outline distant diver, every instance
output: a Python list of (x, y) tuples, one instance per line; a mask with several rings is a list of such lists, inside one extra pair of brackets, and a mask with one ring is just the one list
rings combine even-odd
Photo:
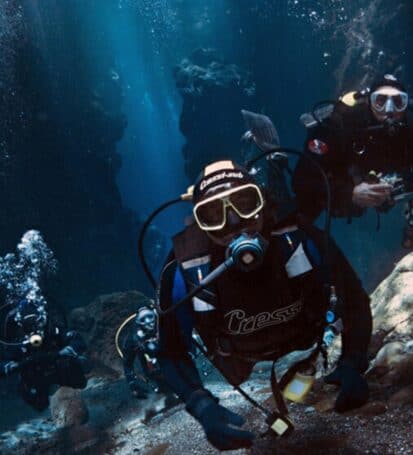
[(81, 337), (77, 332), (71, 331), (56, 323), (50, 315), (45, 306), (40, 306), (24, 298), (17, 303), (15, 307), (9, 310), (5, 318), (1, 339), (0, 378), (9, 377), (17, 378), (19, 395), (32, 407), (38, 411), (42, 411), (48, 407), (50, 394), (53, 390), (53, 385), (84, 389), (87, 383), (83, 368), (85, 359), (83, 355), (86, 349), (86, 345)]
[[(223, 407), (215, 396), (203, 386), (199, 372), (190, 354), (194, 346), (193, 332), (197, 333), (209, 358), (230, 384), (266, 415), (269, 426), (279, 435), (288, 434), (293, 428), (282, 394), (292, 399), (300, 400), (308, 389), (296, 373), (314, 368), (316, 358), (321, 354), (325, 357), (325, 350), (336, 334), (342, 333), (342, 353), (336, 369), (325, 380), (341, 386), (334, 409), (341, 412), (363, 405), (369, 398), (368, 385), (362, 374), (368, 366), (367, 353), (372, 327), (369, 298), (351, 267), (339, 249), (330, 238), (328, 260), (324, 233), (293, 215), (281, 219), (274, 205), (247, 170), (230, 160), (221, 160), (205, 167), (191, 191), (180, 198), (193, 202), (193, 222), (173, 238), (173, 252), (163, 270), (158, 290), (160, 344), (157, 356), (167, 383), (185, 403), (187, 411), (200, 422), (210, 443), (221, 451), (252, 446), (254, 434), (241, 428), (244, 418)], [(273, 365), (271, 383), (278, 410), (269, 411), (251, 398), (240, 386), (250, 375), (255, 364), (261, 360), (275, 361), (287, 353), (313, 348), (305, 359), (294, 365), (278, 382)], [(162, 205), (168, 206), (177, 200)]]
[(125, 376), (132, 394), (139, 399), (146, 399), (151, 392), (159, 392), (168, 396), (173, 393), (164, 380), (157, 358), (159, 346), (158, 327), (158, 316), (154, 308), (149, 306), (143, 306), (138, 309), (137, 313), (128, 319), (133, 322), (133, 326), (129, 330), (120, 348), (117, 336), (117, 343), (118, 351), (122, 357)]
[(31, 406), (40, 412), (49, 406), (49, 396), (57, 385), (83, 389), (87, 382), (84, 372), (86, 344), (78, 333), (67, 329), (65, 319), (53, 304), (50, 297), (46, 298), (42, 292), (42, 281), (45, 275), (56, 270), (57, 264), (52, 251), (48, 248), (40, 233), (34, 229), (25, 233), (17, 246), (16, 253), (10, 253), (0, 258), (0, 378), (10, 377), (17, 382), (20, 396)]
[(293, 188), (296, 194), (299, 211), (313, 221), (325, 208), (326, 198), (322, 179), (314, 166), (308, 166), (306, 158), (308, 156), (317, 161), (328, 176), (331, 187), (332, 201), (331, 212), (333, 216), (350, 218), (362, 215), (369, 206), (380, 212), (388, 211), (397, 201), (407, 200), (405, 212), (407, 223), (402, 244), (407, 248), (413, 248), (413, 128), (412, 115), (408, 112), (409, 104), (409, 96), (403, 84), (393, 75), (387, 74), (374, 82), (368, 89), (350, 92), (344, 95), (336, 102), (319, 102), (313, 109), (311, 113), (303, 114), (301, 120), (307, 128), (308, 133), (304, 148), (304, 156), (299, 160), (294, 173)]

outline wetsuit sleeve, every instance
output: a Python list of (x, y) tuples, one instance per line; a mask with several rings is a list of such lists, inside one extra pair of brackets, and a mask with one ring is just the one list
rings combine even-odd
[(336, 244), (330, 239), (330, 266), (331, 273), (330, 280), (336, 287), (339, 300), (339, 306), (338, 311), (343, 320), (342, 345), (342, 352), (340, 362), (351, 366), (362, 372), (367, 368), (368, 364), (367, 357), (367, 353), (372, 331), (372, 316), (370, 306), (370, 299), (363, 287), (361, 282), (352, 267)]
[[(160, 349), (158, 358), (160, 366), (166, 382), (169, 386), (182, 400), (186, 402), (193, 392), (203, 388), (203, 385), (195, 365), (189, 354), (191, 347), (192, 326), (190, 305), (185, 305), (176, 311), (160, 317)], [(184, 297), (187, 291), (180, 271), (175, 261), (171, 261), (163, 270), (158, 291), (159, 303), (162, 310), (169, 308), (175, 304)]]
[(342, 217), (359, 216), (364, 212), (352, 203), (352, 196), (354, 185), (352, 178), (349, 172), (349, 164), (346, 159), (346, 144), (341, 144), (337, 137), (321, 128), (315, 128), (310, 130), (304, 145), (303, 155), (299, 158), (293, 174), (292, 186), (297, 198), (297, 210), (311, 220), (315, 220), (327, 206), (327, 192), (325, 180), (318, 166), (324, 171), (329, 183), (331, 199), (331, 215), (335, 217)]

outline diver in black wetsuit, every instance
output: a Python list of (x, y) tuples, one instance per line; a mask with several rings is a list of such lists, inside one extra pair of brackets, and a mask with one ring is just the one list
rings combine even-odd
[[(339, 217), (350, 217), (362, 215), (367, 207), (373, 207), (385, 212), (392, 206), (399, 192), (411, 192), (413, 188), (413, 120), (407, 110), (409, 98), (404, 86), (392, 75), (386, 75), (374, 83), (367, 92), (352, 92), (344, 96), (335, 106), (333, 111), (325, 118), (311, 122), (307, 125), (308, 133), (304, 149), (304, 154), (317, 161), (323, 168), (329, 178), (332, 196), (332, 215)], [(294, 173), (293, 188), (296, 194), (298, 210), (313, 221), (326, 207), (325, 187), (319, 171), (304, 157), (299, 160)], [(406, 207), (406, 216), (408, 223), (403, 244), (407, 248), (413, 247), (413, 205), (409, 202)]]
[(256, 361), (275, 360), (292, 351), (308, 349), (323, 338), (326, 311), (332, 300), (324, 285), (334, 283), (334, 295), (338, 296), (341, 317), (344, 327), (342, 334), (343, 350), (337, 369), (325, 379), (342, 387), (336, 402), (336, 411), (343, 411), (363, 405), (368, 400), (368, 386), (362, 375), (368, 365), (366, 353), (371, 333), (371, 316), (368, 297), (350, 266), (338, 248), (330, 241), (329, 279), (321, 258), (325, 252), (322, 232), (291, 217), (283, 221), (276, 220), (271, 207), (265, 206), (265, 197), (248, 172), (231, 161), (218, 161), (206, 167), (195, 185), (193, 196), (195, 222), (174, 238), (174, 259), (164, 267), (159, 287), (159, 303), (162, 310), (172, 309), (184, 296), (222, 263), (234, 257), (236, 251), (243, 251), (241, 261), (234, 260), (241, 268), (232, 267), (195, 296), (190, 303), (160, 316), (160, 348), (158, 356), (166, 381), (185, 403), (187, 411), (201, 423), (210, 442), (221, 451), (251, 446), (254, 436), (251, 432), (237, 428), (244, 424), (244, 419), (220, 405), (217, 398), (205, 389), (190, 354), (193, 329), (197, 331), (215, 364), (231, 384), (239, 385), (248, 378)]
[[(149, 393), (153, 390), (171, 394), (170, 388), (166, 385), (161, 373), (159, 364), (156, 357), (159, 349), (157, 315), (154, 309), (147, 306), (139, 308), (135, 318), (133, 330), (127, 336), (122, 346), (123, 362), (125, 376), (129, 386), (133, 394), (136, 398), (143, 399), (147, 398)], [(135, 373), (137, 369), (140, 373)]]
[(38, 305), (23, 298), (6, 316), (3, 329), (0, 362), (0, 378), (10, 376), (15, 377), (18, 382), (20, 396), (37, 411), (42, 411), (49, 406), (49, 396), (53, 385), (64, 386), (82, 389), (86, 387), (87, 381), (83, 369), (84, 358), (82, 356), (86, 349), (85, 343), (77, 332), (67, 330), (51, 319), (44, 305)]

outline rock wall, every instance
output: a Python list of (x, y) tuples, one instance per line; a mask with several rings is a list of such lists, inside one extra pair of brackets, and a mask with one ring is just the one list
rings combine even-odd
[(90, 32), (82, 18), (82, 3), (75, 0), (69, 0), (56, 6), (55, 2), (47, 0), (43, 2), (5, 2), (0, 5), (0, 17), (7, 26), (0, 33), (1, 68), (0, 99), (0, 220), (1, 255), (12, 250), (20, 237), (26, 230), (35, 228), (41, 231), (60, 263), (59, 275), (48, 291), (68, 308), (87, 302), (102, 293), (134, 288), (148, 290), (136, 254), (136, 242), (141, 223), (137, 215), (123, 207), (115, 179), (122, 161), (115, 147), (126, 129), (127, 120), (122, 112), (123, 95), (122, 80), (115, 66), (114, 57), (107, 48), (107, 37), (102, 33), (91, 46), (102, 55), (97, 63), (89, 61), (90, 55), (84, 45), (83, 36)]
[(180, 130), (187, 140), (182, 151), (185, 161), (185, 171), (190, 181), (194, 180), (203, 166), (216, 159), (227, 157), (240, 159), (240, 139), (245, 129), (241, 115), (241, 109), (254, 109), (255, 86), (249, 73), (234, 64), (225, 62), (213, 49), (198, 49), (188, 58), (182, 60), (175, 70), (176, 85), (183, 98), (183, 105), (180, 120)]

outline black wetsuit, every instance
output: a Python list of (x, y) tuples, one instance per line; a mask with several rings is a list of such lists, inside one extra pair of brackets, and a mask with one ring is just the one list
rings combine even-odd
[[(348, 262), (334, 243), (330, 242), (330, 257), (329, 277), (321, 259), (324, 249), (324, 234), (319, 230), (310, 226), (279, 225), (272, 228), (267, 225), (264, 237), (270, 242), (263, 263), (257, 270), (245, 273), (233, 268), (217, 279), (211, 287), (199, 294), (193, 302), (160, 319), (160, 359), (166, 379), (175, 392), (185, 401), (197, 390), (202, 388), (200, 377), (188, 353), (191, 345), (191, 335), (194, 328), (230, 383), (239, 384), (247, 379), (255, 363), (261, 360), (274, 360), (291, 351), (310, 348), (322, 335), (325, 325), (325, 313), (328, 306), (328, 300), (325, 290), (327, 280), (336, 287), (340, 303), (340, 313), (344, 324), (342, 362), (361, 372), (367, 368), (366, 353), (371, 333), (371, 316), (368, 296)], [(173, 306), (197, 283), (225, 259), (225, 249), (214, 244), (195, 226), (191, 226), (175, 238), (175, 258), (165, 266), (160, 282), (159, 297), (162, 310)]]
[[(308, 129), (308, 133), (304, 148), (304, 154), (319, 163), (326, 173), (330, 184), (332, 200), (331, 211), (332, 216), (341, 217), (361, 216), (365, 211), (352, 203), (353, 188), (358, 184), (364, 181), (368, 181), (369, 172), (388, 174), (392, 173), (409, 174), (413, 167), (413, 125), (412, 118), (408, 114), (402, 125), (391, 134), (376, 120), (366, 104), (349, 107), (339, 102), (333, 114), (320, 125)], [(293, 181), (293, 188), (296, 194), (298, 211), (313, 221), (326, 207), (326, 191), (324, 182), (319, 170), (305, 157), (301, 157), (294, 172)]]
[(137, 337), (135, 333), (131, 333), (126, 338), (122, 346), (123, 358), (123, 364), (125, 376), (130, 387), (135, 396), (139, 398), (146, 398), (148, 393), (152, 390), (151, 385), (155, 386), (161, 393), (171, 393), (170, 389), (165, 382), (158, 362), (156, 357), (157, 353), (157, 348), (153, 349), (149, 349), (142, 340)]
[[(40, 347), (33, 347), (29, 344), (25, 345), (3, 346), (0, 364), (0, 378), (11, 376), (18, 378), (19, 393), (26, 402), (38, 411), (46, 409), (49, 404), (49, 394), (53, 385), (64, 386), (82, 389), (86, 387), (87, 381), (83, 369), (83, 358), (79, 357), (85, 352), (86, 346), (81, 336), (76, 331), (68, 331), (51, 323), (47, 328), (43, 342)], [(14, 321), (10, 320), (6, 338), (12, 342), (17, 342), (20, 338), (19, 330)]]

